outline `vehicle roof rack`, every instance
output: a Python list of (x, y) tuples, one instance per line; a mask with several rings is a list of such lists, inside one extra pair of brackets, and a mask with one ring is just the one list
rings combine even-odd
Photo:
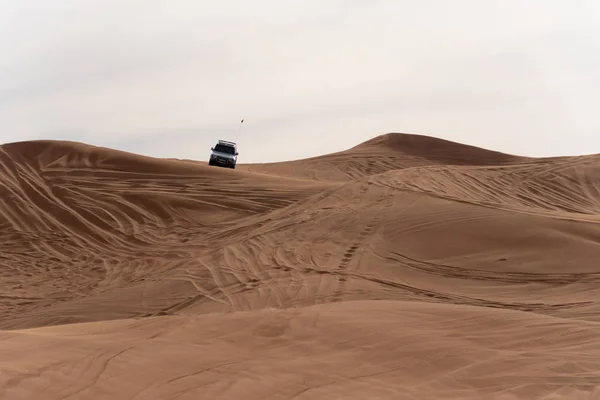
[(235, 146), (237, 144), (234, 142), (223, 140), (219, 140), (218, 143), (221, 144), (226, 144)]

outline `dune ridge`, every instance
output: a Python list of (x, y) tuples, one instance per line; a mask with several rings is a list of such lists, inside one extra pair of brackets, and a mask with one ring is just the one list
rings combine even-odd
[(422, 167), (438, 165), (464, 165), (475, 166), (511, 164), (531, 160), (530, 158), (502, 153), (442, 139), (422, 135), (398, 133), (390, 133), (378, 136), (344, 151), (306, 159), (275, 163), (259, 164), (250, 164), (246, 166), (248, 170), (292, 177), (304, 177), (318, 180), (339, 181), (349, 181), (389, 171), (414, 167)]
[(75, 142), (44, 140), (4, 144), (0, 148), (0, 349), (0, 397), (10, 399), (186, 399), (309, 399), (320, 398), (461, 399), (600, 398), (600, 267), (600, 155), (542, 158), (515, 156), (426, 136), (393, 133), (379, 136), (342, 152), (289, 162), (239, 165), (236, 170), (208, 167), (205, 162), (153, 158)]

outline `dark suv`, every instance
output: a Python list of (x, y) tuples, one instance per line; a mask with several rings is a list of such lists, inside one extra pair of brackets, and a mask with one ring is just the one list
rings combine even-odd
[(235, 169), (237, 161), (238, 152), (236, 143), (222, 140), (219, 140), (216, 146), (211, 148), (212, 153), (211, 154), (208, 164), (212, 166), (220, 166)]

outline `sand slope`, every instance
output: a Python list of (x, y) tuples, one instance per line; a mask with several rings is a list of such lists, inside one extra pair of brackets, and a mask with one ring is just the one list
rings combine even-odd
[(202, 162), (161, 160), (73, 142), (40, 141), (5, 144), (0, 149), (0, 330), (0, 397), (10, 399), (42, 398), (49, 399), (205, 399), (311, 399), (316, 398), (465, 399), (595, 398), (600, 395), (600, 156), (542, 159), (519, 157), (418, 135), (387, 134), (340, 153), (285, 163), (242, 165), (236, 170), (212, 168)]
[(418, 167), (438, 165), (466, 165), (470, 166), (497, 165), (508, 165), (529, 159), (525, 157), (515, 156), (485, 149), (427, 136), (410, 134), (385, 134), (374, 138), (345, 151), (306, 159), (285, 162), (264, 164), (249, 164), (242, 167), (248, 170), (281, 176), (300, 177), (331, 181), (348, 181), (389, 171), (413, 167)]

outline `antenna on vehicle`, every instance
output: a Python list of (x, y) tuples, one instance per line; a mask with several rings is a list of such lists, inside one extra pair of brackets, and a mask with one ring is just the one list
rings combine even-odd
[(244, 121), (244, 119), (242, 119), (238, 128), (238, 131), (236, 135), (236, 139), (235, 142), (237, 142), (241, 129), (242, 125)]

